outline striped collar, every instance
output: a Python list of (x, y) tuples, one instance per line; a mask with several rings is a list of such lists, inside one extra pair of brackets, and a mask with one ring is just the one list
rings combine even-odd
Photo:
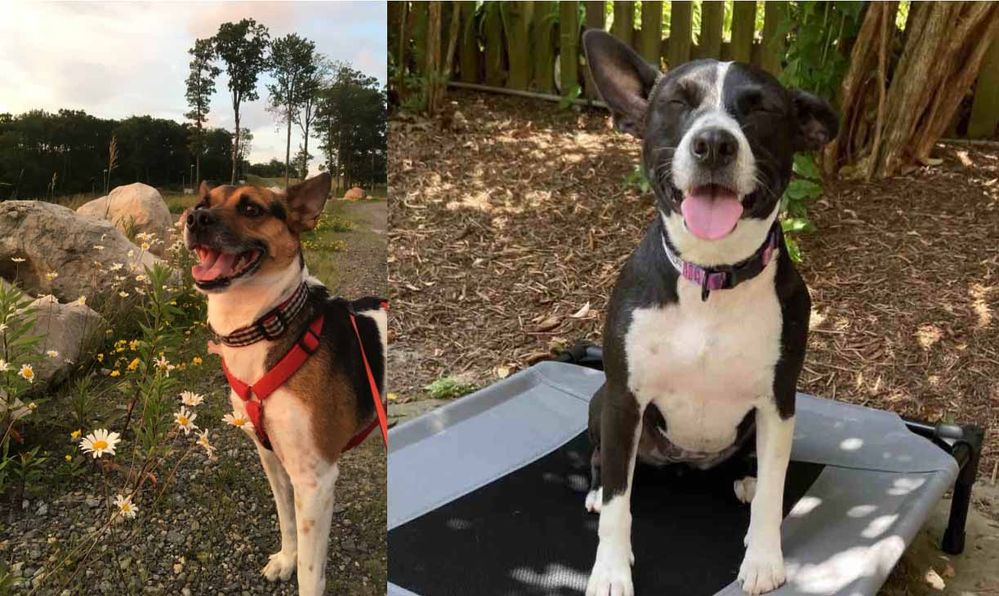
[(665, 230), (661, 231), (662, 244), (667, 257), (675, 269), (685, 278), (701, 286), (701, 301), (706, 301), (711, 291), (731, 288), (758, 275), (772, 260), (778, 246), (782, 231), (780, 221), (775, 221), (762, 245), (750, 257), (736, 264), (711, 267), (703, 267), (682, 259), (668, 240)]
[(265, 340), (273, 341), (283, 336), (297, 316), (303, 312), (307, 304), (309, 294), (307, 285), (304, 281), (290, 297), (269, 311), (249, 325), (237, 329), (226, 335), (221, 335), (209, 326), (209, 328), (215, 337), (216, 341), (230, 347), (244, 347)]

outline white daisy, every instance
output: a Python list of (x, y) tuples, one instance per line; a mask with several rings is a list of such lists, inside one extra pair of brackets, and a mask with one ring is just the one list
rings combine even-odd
[(105, 249), (105, 246), (101, 245), (93, 245), (93, 247), (95, 250), (102, 251)]
[(49, 358), (56, 358), (59, 356), (59, 352), (55, 350), (48, 350), (47, 349), (46, 354)]
[(101, 457), (106, 453), (110, 455), (115, 455), (116, 446), (120, 441), (120, 435), (115, 432), (110, 432), (105, 429), (98, 429), (84, 437), (81, 441), (81, 448), (84, 452), (91, 453), (93, 458), (97, 458)]
[(10, 364), (6, 361), (4, 359), (0, 359), (0, 372), (6, 372), (11, 369), (10, 368)]
[(138, 511), (137, 506), (132, 501), (130, 496), (124, 496), (118, 493), (113, 502), (117, 508), (122, 517), (129, 519), (135, 518)]
[(227, 414), (223, 417), (223, 421), (232, 426), (239, 428), (252, 428), (252, 424), (245, 416), (234, 413)]
[(197, 444), (205, 449), (207, 453), (208, 457), (212, 457), (214, 454), (215, 447), (210, 444), (208, 436), (208, 431), (207, 429), (199, 433), (198, 437)]
[(114, 262), (110, 267), (110, 271), (114, 272), (119, 270), (123, 268), (125, 264), (118, 262)]
[(21, 257), (12, 257), (10, 260), (13, 262), (18, 263), (22, 263), (26, 261), (26, 259)]
[(183, 430), (186, 436), (191, 430), (198, 429), (194, 422), (197, 417), (196, 413), (189, 410), (186, 407), (182, 406), (179, 411), (174, 414), (175, 421), (179, 427)]
[(202, 395), (189, 391), (183, 391), (180, 395), (181, 401), (183, 405), (191, 407), (195, 407), (203, 403), (204, 399)]
[(121, 291), (117, 294), (122, 298), (127, 298), (129, 295), (129, 293), (123, 290), (124, 291)]
[(77, 299), (76, 303), (81, 306), (86, 305), (86, 295), (82, 295)]
[(33, 368), (30, 364), (23, 364), (20, 368), (19, 375), (30, 383), (34, 383), (33, 382), (35, 375)]

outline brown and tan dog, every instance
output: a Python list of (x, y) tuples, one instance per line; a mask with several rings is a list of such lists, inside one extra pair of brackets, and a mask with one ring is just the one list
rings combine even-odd
[[(281, 548), (261, 571), (268, 580), (287, 579), (297, 569), (300, 594), (322, 594), (325, 586), (325, 567), (339, 456), (360, 435), (371, 428), (376, 411), (362, 350), (379, 393), (383, 393), (387, 318), (380, 299), (366, 298), (352, 302), (332, 297), (319, 281), (309, 276), (302, 253), (300, 234), (316, 227), (330, 190), (330, 175), (322, 174), (281, 192), (248, 186), (199, 187), (200, 202), (183, 215), (186, 247), (197, 253), (199, 261), (191, 270), (197, 287), (208, 296), (208, 316), (232, 389), (230, 396), (235, 415), (255, 421), (256, 427), (247, 431), (254, 441), (275, 498), (281, 534)], [(270, 392), (258, 391), (260, 379), (279, 367), (286, 355), (301, 350), (304, 360)]]

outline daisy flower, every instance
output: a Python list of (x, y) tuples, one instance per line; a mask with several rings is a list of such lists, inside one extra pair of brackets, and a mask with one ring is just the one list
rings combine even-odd
[(129, 293), (123, 290), (118, 293), (118, 295), (122, 298), (127, 298), (129, 295)]
[(197, 428), (194, 422), (197, 417), (197, 413), (190, 411), (187, 407), (182, 406), (179, 411), (174, 414), (175, 421), (180, 428), (184, 431), (185, 435), (189, 434), (190, 431)]
[(26, 261), (26, 259), (21, 257), (12, 257), (10, 260), (15, 263), (21, 263)]
[(210, 444), (208, 436), (208, 431), (207, 429), (198, 434), (197, 444), (205, 449), (207, 453), (208, 457), (212, 457), (214, 454), (215, 447)]
[(239, 428), (252, 428), (252, 424), (245, 416), (234, 413), (227, 414), (223, 417), (223, 421), (232, 426)]
[(123, 268), (125, 264), (118, 262), (114, 262), (110, 267), (110, 271), (114, 272), (119, 270)]
[(176, 367), (169, 363), (168, 359), (161, 353), (161, 354), (155, 361), (156, 366), (168, 376), (170, 372)]
[(86, 305), (86, 295), (82, 295), (76, 300), (76, 304), (81, 305), (81, 306)]
[(125, 496), (118, 494), (115, 498), (113, 503), (117, 507), (118, 511), (124, 518), (129, 519), (135, 518), (138, 511), (137, 506), (132, 501), (130, 496)]
[(2, 359), (0, 359), (0, 372), (5, 372), (9, 370), (10, 368), (10, 364), (6, 361)]
[(34, 383), (33, 382), (35, 375), (33, 368), (30, 364), (23, 364), (20, 368), (19, 375), (30, 383)]
[(120, 435), (115, 432), (110, 432), (105, 429), (98, 429), (84, 437), (81, 441), (81, 448), (84, 452), (91, 453), (93, 458), (97, 458), (101, 457), (106, 453), (110, 455), (114, 455), (116, 446), (120, 441)]
[(146, 275), (142, 274), (140, 274), (135, 277), (135, 281), (139, 283), (144, 283), (148, 279)]
[(47, 349), (46, 354), (49, 358), (56, 358), (59, 356), (59, 352), (55, 350), (48, 350)]
[(203, 403), (204, 399), (202, 395), (189, 391), (183, 391), (180, 395), (181, 400), (184, 406), (195, 407)]
[(45, 277), (49, 280), (53, 280), (59, 276), (58, 272), (53, 271), (52, 272), (46, 273)]

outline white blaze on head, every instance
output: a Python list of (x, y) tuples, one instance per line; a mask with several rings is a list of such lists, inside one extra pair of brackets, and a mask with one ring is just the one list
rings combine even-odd
[(684, 134), (677, 148), (672, 164), (673, 184), (682, 191), (686, 192), (697, 183), (694, 176), (697, 166), (693, 159), (690, 148), (691, 140), (698, 132), (706, 128), (720, 128), (730, 133), (738, 141), (738, 150), (732, 178), (736, 187), (732, 189), (741, 197), (750, 194), (755, 188), (755, 160), (749, 143), (738, 122), (726, 111), (723, 101), (724, 95), (723, 91), (724, 83), (731, 62), (715, 64), (715, 84), (705, 90), (705, 96), (697, 110), (702, 112)]

